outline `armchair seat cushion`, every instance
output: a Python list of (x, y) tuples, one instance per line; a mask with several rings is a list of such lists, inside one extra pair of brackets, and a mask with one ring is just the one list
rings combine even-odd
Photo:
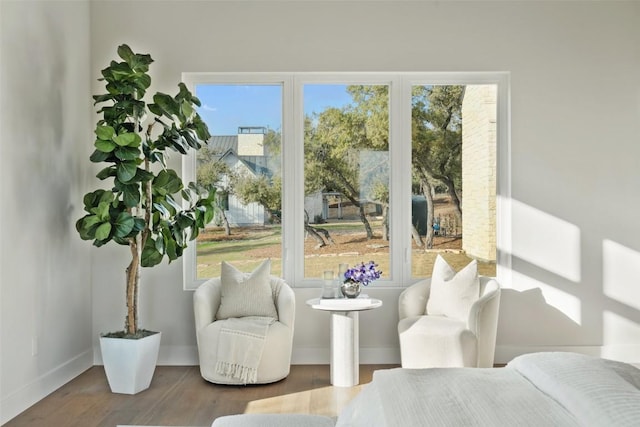
[(473, 366), (476, 362), (477, 356), (476, 352), (477, 342), (475, 335), (467, 328), (466, 322), (456, 319), (440, 316), (415, 316), (399, 320), (398, 330), (402, 352), (402, 367), (411, 369), (416, 368), (439, 367)]

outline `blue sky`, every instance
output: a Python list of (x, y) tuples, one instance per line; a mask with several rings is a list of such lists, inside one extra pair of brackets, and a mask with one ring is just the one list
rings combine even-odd
[[(217, 84), (198, 84), (194, 93), (200, 100), (202, 104), (198, 111), (207, 124), (212, 135), (235, 135), (239, 126), (263, 126), (279, 130), (282, 122), (282, 87), (278, 85), (239, 85)], [(321, 111), (328, 107), (340, 107), (350, 102), (351, 98), (346, 91), (346, 85), (313, 84), (304, 86), (304, 104), (305, 114)]]

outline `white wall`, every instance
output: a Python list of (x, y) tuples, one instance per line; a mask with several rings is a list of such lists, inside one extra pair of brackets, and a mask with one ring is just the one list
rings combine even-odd
[[(99, 71), (113, 56), (117, 45), (126, 41), (137, 51), (150, 53), (156, 61), (152, 70), (155, 90), (174, 92), (182, 72), (235, 71), (507, 71), (511, 73), (512, 264), (512, 279), (504, 283), (497, 362), (504, 362), (514, 354), (539, 349), (564, 348), (640, 362), (640, 224), (637, 219), (640, 207), (640, 2), (539, 2), (271, 1), (200, 1), (128, 2), (124, 13), (121, 2), (103, 0), (91, 4), (91, 79), (99, 78)], [(195, 359), (191, 293), (182, 291), (182, 263), (177, 263), (146, 272), (143, 277), (141, 317), (143, 326), (164, 331), (161, 363), (193, 363)], [(94, 262), (94, 338), (101, 331), (121, 328), (124, 311), (122, 284), (127, 251), (97, 249), (108, 262)], [(361, 324), (362, 362), (397, 362), (396, 303), (400, 289), (373, 289), (367, 292), (384, 300), (384, 308), (363, 314)], [(297, 289), (298, 302), (294, 362), (326, 362), (328, 353), (328, 316), (310, 311), (303, 301), (317, 295), (317, 290)], [(94, 94), (101, 89), (94, 81)]]
[(1, 284), (0, 423), (3, 423), (92, 365), (90, 260), (88, 246), (78, 238), (73, 224), (82, 211), (82, 195), (88, 183), (88, 157), (92, 143), (89, 58), (89, 1), (26, 1), (22, 2), (0, 1), (0, 143), (0, 178), (2, 206), (0, 210), (0, 280)]
[[(497, 361), (502, 363), (515, 354), (538, 349), (572, 349), (640, 363), (640, 190), (640, 2), (450, 2), (358, 1), (128, 2), (123, 15), (122, 2), (102, 1), (0, 1), (0, 186), (3, 205), (0, 211), (0, 277), (1, 281), (0, 424), (90, 366), (98, 332), (122, 328), (124, 316), (124, 270), (128, 255), (118, 247), (95, 250), (78, 238), (72, 224), (81, 214), (82, 193), (93, 186), (86, 159), (91, 150), (92, 125), (90, 94), (100, 92), (99, 71), (113, 56), (117, 45), (124, 42), (154, 57), (154, 89), (173, 92), (182, 71), (507, 71), (511, 72), (512, 280), (504, 284)], [(141, 317), (145, 327), (164, 331), (160, 364), (196, 363), (191, 293), (182, 291), (182, 266), (179, 262), (143, 273)], [(384, 308), (361, 314), (362, 362), (397, 362), (396, 303), (400, 289), (373, 289), (367, 292), (384, 300)], [(328, 362), (328, 316), (306, 308), (303, 301), (318, 294), (316, 289), (296, 289), (298, 302), (294, 362)], [(184, 42), (187, 30), (194, 31), (193, 43)], [(180, 169), (177, 155), (172, 166)]]

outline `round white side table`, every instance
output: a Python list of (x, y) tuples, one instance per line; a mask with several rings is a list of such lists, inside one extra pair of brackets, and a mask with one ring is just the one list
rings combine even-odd
[(325, 299), (316, 298), (305, 301), (313, 309), (331, 312), (330, 335), (331, 333), (330, 368), (331, 384), (335, 386), (348, 387), (358, 385), (359, 381), (359, 311), (374, 309), (382, 306), (382, 301), (374, 298), (334, 299)]

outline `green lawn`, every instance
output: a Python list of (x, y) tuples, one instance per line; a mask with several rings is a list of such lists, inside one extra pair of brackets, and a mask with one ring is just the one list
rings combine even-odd
[[(278, 225), (242, 232), (232, 231), (232, 237), (222, 238), (222, 231), (208, 232), (217, 240), (197, 242), (197, 259), (198, 279), (220, 276), (220, 264), (222, 260), (232, 263), (243, 271), (251, 271), (266, 258), (272, 258), (272, 274), (281, 275), (282, 268), (281, 249), (281, 229)], [(305, 276), (321, 278), (324, 270), (337, 271), (338, 263), (347, 263), (351, 266), (362, 261), (375, 260), (383, 272), (383, 277), (389, 277), (389, 256), (388, 251), (367, 247), (368, 242), (363, 242), (358, 248), (359, 255), (352, 254), (339, 244), (328, 247), (322, 253), (304, 257)], [(439, 252), (453, 267), (459, 270), (471, 261), (471, 257), (457, 251), (432, 251), (414, 250), (412, 257), (412, 277), (430, 277), (436, 256)], [(335, 236), (346, 235), (350, 232), (363, 234), (362, 223), (349, 221), (316, 225), (326, 229)], [(495, 263), (478, 262), (480, 275), (495, 276)], [(372, 224), (374, 230), (378, 227)]]

